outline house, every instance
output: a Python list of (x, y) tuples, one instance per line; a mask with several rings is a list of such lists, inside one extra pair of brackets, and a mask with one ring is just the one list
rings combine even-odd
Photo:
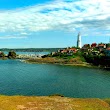
[(105, 49), (109, 51), (110, 51), (110, 47), (109, 47), (107, 48)]
[(97, 44), (96, 43), (92, 43), (91, 46), (91, 48), (96, 48), (97, 46)]
[(90, 44), (84, 44), (82, 48), (90, 48)]
[(68, 49), (68, 52), (71, 53), (76, 53), (77, 51), (77, 49), (75, 48), (72, 48)]
[(61, 53), (76, 53), (77, 51), (77, 49), (75, 48), (68, 48), (63, 50), (62, 49)]
[(90, 44), (84, 44), (81, 50), (83, 52), (87, 52), (91, 50), (90, 48)]
[(99, 48), (103, 49), (106, 48), (106, 44), (100, 43), (102, 44), (98, 44), (98, 48), (101, 49)]
[(68, 51), (69, 50), (65, 49), (60, 52), (62, 53), (68, 53)]

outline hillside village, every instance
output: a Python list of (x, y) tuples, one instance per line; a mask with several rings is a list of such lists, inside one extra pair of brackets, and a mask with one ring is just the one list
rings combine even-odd
[(101, 43), (97, 44), (98, 43), (93, 43), (91, 44), (84, 44), (82, 48), (74, 47), (70, 47), (63, 49), (61, 49), (56, 52), (52, 52), (52, 55), (57, 55), (59, 53), (63, 54), (72, 55), (74, 53), (81, 52), (87, 55), (89, 54), (96, 55), (103, 55), (101, 54), (108, 56), (110, 56), (110, 43), (106, 44), (105, 43)]
[(85, 44), (81, 47), (83, 48), (74, 47), (70, 47), (63, 49), (61, 49), (56, 52), (52, 52), (51, 55), (53, 57), (58, 57), (58, 56), (62, 58), (68, 58), (83, 57), (85, 60), (85, 62), (91, 63), (98, 66), (110, 67), (110, 43), (104, 44), (106, 43), (102, 43), (96, 44), (98, 43), (94, 43), (90, 44)]
[(72, 53), (76, 53), (81, 52), (82, 54), (89, 55), (89, 54), (92, 55), (101, 55), (110, 56), (110, 43), (104, 44), (106, 43), (98, 43), (100, 44), (95, 43), (89, 44), (84, 44), (82, 47), (81, 34), (79, 31), (77, 38), (77, 46), (76, 47), (68, 48), (61, 50), (57, 50), (59, 51), (55, 53), (54, 51), (52, 54), (53, 55), (58, 54), (58, 52), (62, 53), (63, 54), (72, 55)]

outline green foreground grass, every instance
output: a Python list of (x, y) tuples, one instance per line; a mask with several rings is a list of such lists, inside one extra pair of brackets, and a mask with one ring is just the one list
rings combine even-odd
[(38, 96), (40, 97), (36, 96), (0, 96), (0, 110), (110, 110), (110, 99), (106, 99), (104, 100), (92, 98), (93, 99), (85, 99), (75, 98), (71, 98), (56, 96)]

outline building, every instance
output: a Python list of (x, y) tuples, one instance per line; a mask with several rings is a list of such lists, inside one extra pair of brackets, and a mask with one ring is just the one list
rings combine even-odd
[(77, 51), (77, 49), (75, 48), (70, 48), (69, 50), (68, 48), (69, 53), (76, 53)]
[(97, 47), (97, 43), (92, 43), (91, 46), (91, 48), (96, 48)]
[(80, 48), (81, 48), (81, 35), (82, 34), (78, 33), (77, 40), (77, 47)]
[(68, 53), (68, 51), (69, 50), (65, 49), (60, 52), (62, 53)]
[(90, 44), (84, 44), (82, 48), (83, 48), (87, 49), (91, 47)]
[(106, 47), (106, 44), (102, 43), (98, 44), (98, 47), (99, 51), (103, 51)]

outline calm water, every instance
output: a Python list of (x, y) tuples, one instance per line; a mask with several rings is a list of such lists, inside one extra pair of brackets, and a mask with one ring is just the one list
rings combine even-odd
[(89, 97), (94, 97), (103, 98), (110, 97), (110, 71), (103, 70), (99, 69), (95, 69), (89, 68), (79, 67), (63, 66), (59, 65), (43, 64), (28, 64), (21, 62), (18, 60), (4, 60), (6, 61), (0, 60), (0, 94), (11, 95), (48, 95), (57, 93), (62, 94), (65, 96), (74, 97), (82, 97), (80, 98)]
[[(51, 52), (17, 52), (15, 53), (19, 55), (20, 54), (26, 54), (24, 55), (30, 54), (43, 55), (49, 54)], [(4, 51), (5, 54), (8, 54), (8, 51)]]

